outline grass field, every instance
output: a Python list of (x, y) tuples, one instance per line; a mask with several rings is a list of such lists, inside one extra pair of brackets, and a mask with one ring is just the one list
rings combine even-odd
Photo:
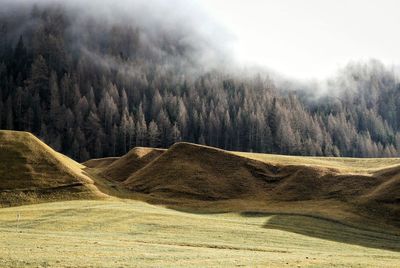
[(381, 169), (387, 168), (400, 165), (400, 158), (361, 158), (339, 157), (318, 157), (296, 156), (257, 153), (237, 152), (232, 152), (233, 154), (252, 159), (264, 162), (277, 164), (290, 165), (299, 165), (316, 166), (332, 168), (344, 173), (363, 174), (370, 174)]
[[(206, 214), (186, 213), (144, 203), (139, 201), (110, 199), (101, 201), (71, 201), (41, 204), (0, 209), (0, 267), (124, 267), (128, 266), (153, 267), (238, 267), (242, 266), (261, 267), (400, 267), (400, 237), (356, 229), (325, 220), (301, 216), (248, 213)], [(16, 221), (19, 214), (20, 220)]]

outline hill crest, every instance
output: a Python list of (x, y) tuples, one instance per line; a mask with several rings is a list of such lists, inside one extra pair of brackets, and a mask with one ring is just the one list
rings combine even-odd
[(105, 196), (95, 186), (93, 181), (83, 170), (84, 166), (65, 156), (55, 151), (48, 146), (33, 135), (27, 132), (9, 131), (0, 130), (0, 204), (13, 204), (32, 203), (48, 200), (75, 199), (83, 197), (88, 198), (97, 198)]
[(117, 159), (108, 165), (103, 168), (100, 172), (100, 174), (112, 180), (121, 182), (126, 180), (130, 176), (134, 173), (147, 165), (165, 152), (164, 149), (151, 148), (143, 147), (136, 147), (131, 149), (128, 153)]

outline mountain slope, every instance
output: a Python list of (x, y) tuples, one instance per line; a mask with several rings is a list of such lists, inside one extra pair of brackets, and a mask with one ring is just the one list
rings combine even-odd
[[(85, 161), (91, 157), (119, 155), (136, 145), (143, 145), (153, 138), (158, 146), (169, 147), (174, 140), (184, 140), (234, 150), (302, 155), (327, 156), (391, 157), (400, 155), (400, 80), (392, 69), (376, 61), (352, 64), (342, 69), (322, 87), (318, 83), (300, 82), (284, 78), (262, 68), (238, 66), (229, 57), (225, 57), (226, 47), (219, 49), (219, 39), (230, 40), (213, 34), (211, 38), (205, 38), (203, 28), (206, 19), (193, 26), (184, 15), (183, 23), (169, 19), (169, 12), (152, 19), (151, 12), (144, 12), (132, 2), (131, 10), (123, 8), (124, 17), (116, 9), (115, 1), (106, 0), (111, 8), (101, 9), (96, 4), (96, 12), (87, 12), (94, 1), (47, 1), (43, 0), (19, 1), (6, 0), (11, 6), (3, 2), (0, 12), (0, 105), (1, 113), (0, 128), (27, 130), (42, 135), (49, 144), (57, 146), (61, 152)], [(143, 137), (136, 139), (135, 128), (160, 131), (143, 131)], [(125, 131), (126, 140), (118, 136), (121, 128)], [(177, 10), (175, 5), (162, 5), (169, 9)], [(166, 18), (168, 26), (162, 22)], [(36, 115), (32, 121), (33, 110)], [(38, 1), (43, 5), (34, 5)], [(101, 11), (107, 11), (105, 17)]]
[(94, 185), (94, 181), (83, 172), (84, 166), (61, 154), (56, 152), (31, 134), (26, 132), (6, 131), (0, 131), (0, 206), (27, 203), (31, 203), (49, 200), (88, 198), (97, 198), (105, 196)]

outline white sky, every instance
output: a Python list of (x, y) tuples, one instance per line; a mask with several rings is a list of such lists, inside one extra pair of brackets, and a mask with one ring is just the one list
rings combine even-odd
[(291, 77), (302, 79), (322, 79), (332, 75), (341, 67), (345, 66), (350, 60), (367, 60), (373, 58), (380, 60), (387, 64), (400, 64), (400, 0), (271, 0), (198, 0), (212, 17), (234, 35), (236, 42), (234, 46), (236, 57), (241, 61), (263, 65)]

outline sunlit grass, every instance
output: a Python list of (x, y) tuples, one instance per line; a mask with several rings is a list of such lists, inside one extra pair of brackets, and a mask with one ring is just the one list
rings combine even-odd
[[(181, 212), (136, 201), (114, 201), (69, 201), (0, 209), (0, 267), (32, 267), (43, 266), (66, 267), (124, 267), (128, 266), (153, 267), (174, 267), (203, 266), (226, 267), (238, 266), (263, 267), (325, 267), (335, 265), (345, 267), (400, 267), (400, 237), (364, 231), (323, 220), (299, 216), (264, 214), (197, 214)], [(355, 238), (348, 243), (341, 242), (348, 234)], [(397, 249), (391, 250), (381, 249), (387, 244), (389, 248), (398, 245)], [(369, 241), (379, 248), (367, 247)], [(20, 220), (17, 227), (17, 216), (19, 212)]]
[(376, 171), (380, 169), (391, 167), (396, 165), (400, 165), (400, 158), (358, 158), (336, 157), (314, 157), (296, 156), (292, 156), (272, 154), (253, 153), (239, 152), (231, 152), (240, 156), (249, 158), (260, 161), (278, 164), (293, 165), (314, 165), (324, 167), (333, 168), (337, 169), (342, 172), (364, 174), (368, 174)]

